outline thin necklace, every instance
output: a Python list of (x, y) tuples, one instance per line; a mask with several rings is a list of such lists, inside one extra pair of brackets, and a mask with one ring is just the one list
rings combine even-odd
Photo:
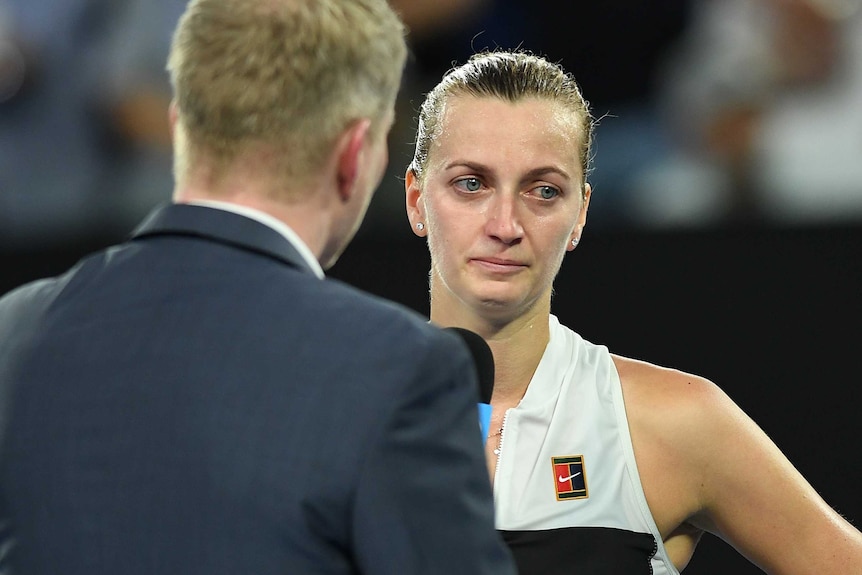
[(503, 426), (502, 426), (496, 431), (488, 435), (488, 439), (493, 438), (491, 437), (499, 436), (500, 438), (498, 441), (497, 445), (493, 452), (496, 456), (499, 456), (501, 449), (502, 436)]

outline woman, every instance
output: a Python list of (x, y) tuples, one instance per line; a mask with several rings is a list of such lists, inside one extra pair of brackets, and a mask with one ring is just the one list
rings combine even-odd
[(567, 251), (576, 249), (585, 225), (591, 190), (587, 180), (593, 119), (574, 79), (558, 66), (526, 52), (481, 53), (446, 75), (421, 108), (415, 155), (406, 175), (406, 206), (413, 232), (427, 240), (431, 256), (431, 320), (438, 325), (463, 327), (483, 335), (493, 350), (496, 366), (492, 419), (486, 449), (489, 472), (494, 484), (498, 526), (515, 554), (521, 573), (639, 573), (674, 574), (685, 568), (703, 531), (719, 535), (768, 573), (862, 573), (862, 534), (830, 508), (768, 438), (716, 385), (701, 377), (615, 355), (560, 324), (550, 309), (553, 282)]

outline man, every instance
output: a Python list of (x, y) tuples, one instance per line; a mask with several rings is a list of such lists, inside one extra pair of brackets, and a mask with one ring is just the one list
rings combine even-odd
[(192, 0), (176, 31), (168, 64), (175, 96), (171, 111), (175, 157), (175, 202), (153, 213), (125, 243), (84, 259), (65, 275), (19, 288), (0, 301), (0, 543), (2, 572), (65, 575), (344, 573), (514, 573), (509, 556), (493, 528), (492, 500), (477, 426), (475, 372), (466, 347), (419, 316), (322, 276), (354, 235), (387, 163), (386, 137), (406, 55), (403, 26), (384, 0)]

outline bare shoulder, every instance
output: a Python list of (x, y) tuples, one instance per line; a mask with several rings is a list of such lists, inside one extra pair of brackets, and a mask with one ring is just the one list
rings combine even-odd
[(717, 385), (703, 377), (614, 355), (622, 387), (637, 464), (649, 506), (676, 564), (684, 565), (698, 537), (690, 529), (708, 531), (720, 536), (769, 574), (825, 573), (832, 574), (862, 573), (862, 534), (828, 505), (772, 441)]
[(747, 442), (747, 434), (739, 431), (754, 425), (719, 386), (705, 377), (639, 360), (614, 355), (613, 359), (619, 374), (635, 454), (645, 493), (660, 529), (671, 530), (684, 523), (694, 523), (704, 530), (712, 531), (712, 526), (701, 517), (709, 504), (708, 487), (715, 469), (730, 454), (737, 453), (737, 443)]
[[(667, 543), (681, 529), (697, 526), (698, 531), (708, 528), (696, 520), (706, 505), (703, 491), (704, 473), (717, 452), (732, 449), (728, 445), (723, 448), (718, 444), (727, 440), (727, 434), (718, 431), (725, 426), (720, 422), (734, 419), (733, 403), (718, 386), (704, 377), (638, 360), (612, 355), (619, 374), (634, 451), (643, 488), (656, 523)], [(693, 540), (687, 552), (693, 551)]]
[(702, 376), (613, 354), (613, 359), (621, 380), (628, 418), (658, 426), (655, 431), (680, 432), (692, 433), (696, 429), (718, 423), (721, 418), (738, 416), (732, 401), (715, 383)]

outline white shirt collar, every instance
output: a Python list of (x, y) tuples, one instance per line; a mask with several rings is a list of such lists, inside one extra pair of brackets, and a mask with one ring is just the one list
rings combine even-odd
[(212, 200), (194, 200), (186, 203), (196, 205), (218, 209), (235, 213), (255, 220), (275, 230), (287, 239), (299, 253), (318, 278), (324, 279), (325, 275), (321, 265), (305, 242), (288, 225), (276, 218), (266, 213), (256, 209), (228, 202)]

